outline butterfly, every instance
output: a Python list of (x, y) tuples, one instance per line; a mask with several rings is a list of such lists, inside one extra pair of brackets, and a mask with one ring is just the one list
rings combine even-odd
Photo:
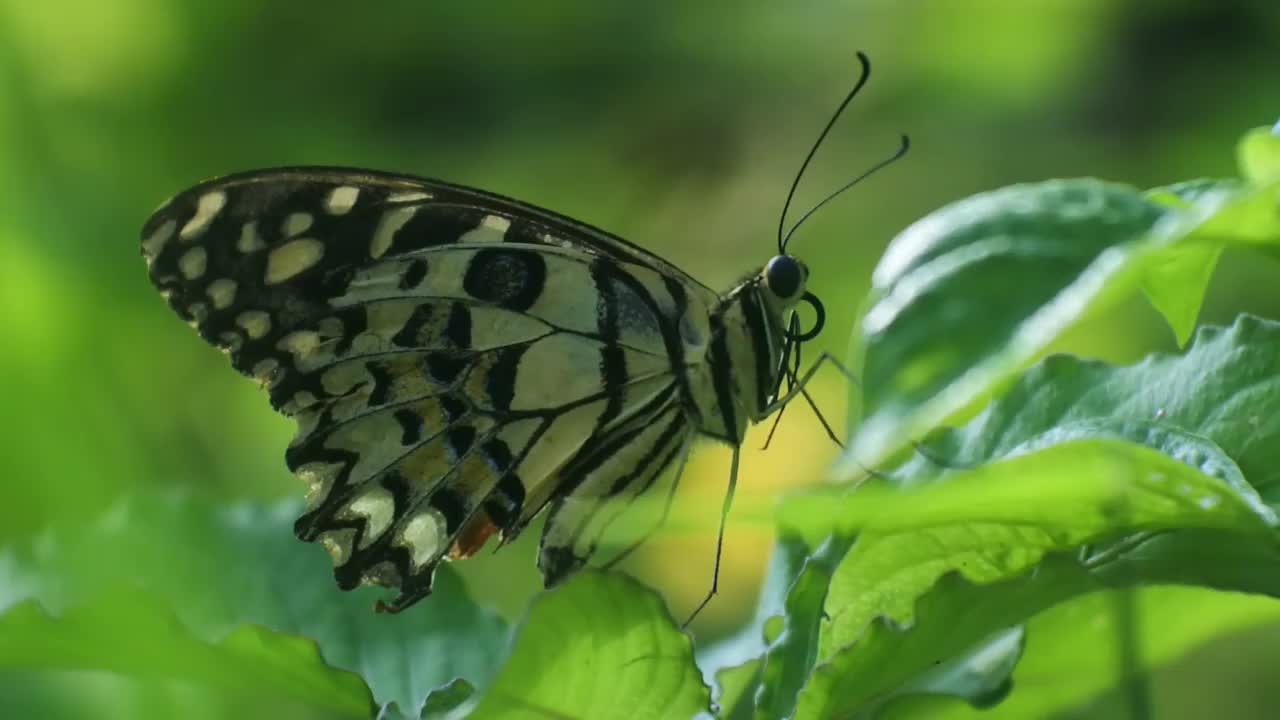
[[(547, 513), (536, 562), (549, 588), (586, 564), (619, 507), (649, 491), (666, 471), (678, 474), (695, 436), (708, 437), (734, 448), (730, 482), (721, 516), (721, 529), (731, 501), (744, 432), (797, 397), (822, 360), (799, 378), (799, 346), (822, 330), (823, 305), (806, 287), (810, 269), (787, 251), (780, 221), (778, 254), (723, 294), (708, 288), (664, 259), (603, 230), (518, 200), (437, 180), (349, 168), (298, 167), (258, 170), (210, 180), (177, 194), (145, 221), (140, 242), (151, 280), (181, 318), (228, 355), (234, 368), (265, 386), (273, 407), (298, 423), (285, 463), (308, 487), (306, 508), (294, 525), (299, 539), (322, 543), (332, 558), (339, 588), (373, 584), (399, 590), (385, 610), (400, 611), (428, 595), (439, 562), (471, 556), (495, 535), (508, 544), (540, 513)], [(826, 133), (868, 75), (865, 57), (862, 76), (807, 156), (791, 192)], [(804, 303), (817, 313), (814, 327), (801, 333), (796, 311)]]

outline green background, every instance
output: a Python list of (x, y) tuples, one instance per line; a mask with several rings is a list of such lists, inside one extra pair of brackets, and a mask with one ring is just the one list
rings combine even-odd
[[(142, 220), (167, 196), (203, 178), (242, 169), (285, 164), (344, 164), (423, 174), (518, 197), (609, 229), (667, 257), (711, 286), (724, 287), (768, 259), (786, 187), (817, 132), (856, 76), (855, 49), (871, 55), (874, 77), (817, 157), (796, 201), (800, 211), (893, 150), (902, 131), (914, 140), (909, 156), (815, 216), (791, 244), (815, 271), (810, 287), (826, 302), (829, 326), (814, 348), (843, 352), (876, 258), (896, 232), (937, 206), (973, 193), (1021, 181), (1089, 174), (1148, 187), (1191, 177), (1233, 175), (1232, 145), (1244, 129), (1273, 121), (1280, 108), (1272, 89), (1280, 42), (1280, 6), (1253, 0), (1130, 2), (1110, 0), (933, 0), (928, 2), (660, 3), (549, 1), (522, 4), (176, 2), (145, 0), (22, 2), (0, 1), (0, 315), (7, 338), (0, 359), (0, 543), (19, 542), (52, 524), (89, 522), (126, 496), (180, 491), (215, 500), (299, 495), (280, 458), (292, 424), (270, 412), (264, 397), (172, 315), (147, 281), (136, 243)], [(1151, 684), (1160, 717), (1263, 717), (1278, 651), (1272, 633), (1218, 642), (1161, 673)], [(715, 518), (728, 466), (726, 450), (707, 446), (694, 457), (680, 498), (686, 518), (705, 509), (705, 527), (670, 532), (645, 547), (628, 568), (664, 592), (678, 617), (694, 606), (709, 580)], [(819, 480), (834, 450), (807, 408), (790, 411), (770, 452), (758, 453), (763, 432), (748, 437), (740, 492), (746, 503)], [(695, 627), (701, 638), (726, 633), (751, 614), (770, 542), (769, 528), (744, 520), (730, 529), (720, 595)], [(1175, 344), (1162, 320), (1136, 300), (1072, 333), (1057, 349), (1123, 362)], [(1239, 310), (1280, 317), (1277, 263), (1228, 251), (1214, 279), (1201, 321), (1227, 324)], [(538, 585), (530, 544), (525, 541), (497, 556), (484, 555), (457, 568), (480, 601), (516, 618)], [(843, 379), (821, 377), (818, 396), (828, 418), (843, 418)], [(21, 677), (0, 671), (0, 692)]]

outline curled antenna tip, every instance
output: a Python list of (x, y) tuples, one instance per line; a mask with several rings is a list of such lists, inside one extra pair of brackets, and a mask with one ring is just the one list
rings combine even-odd
[(901, 134), (900, 139), (900, 145), (891, 156), (882, 160), (858, 176), (824, 198), (804, 213), (800, 217), (785, 234), (779, 244), (780, 249), (783, 253), (791, 238), (801, 225), (811, 217), (821, 208), (840, 195), (877, 171), (901, 158), (909, 150), (910, 142), (907, 134)]
[(839, 105), (820, 133), (802, 162), (788, 192), (779, 217), (777, 232), (778, 247), (779, 253), (785, 253), (786, 238), (784, 236), (784, 230), (789, 209), (799, 183), (806, 171), (809, 164), (836, 122), (849, 104), (868, 80), (870, 72), (870, 62), (866, 55), (859, 50), (856, 54), (861, 66), (861, 70), (858, 80)]

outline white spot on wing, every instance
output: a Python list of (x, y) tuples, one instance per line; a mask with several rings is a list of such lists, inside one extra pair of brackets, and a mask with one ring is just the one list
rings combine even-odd
[(234, 301), (237, 289), (237, 282), (228, 278), (220, 278), (210, 283), (206, 290), (207, 294), (211, 300), (214, 308), (220, 310), (229, 307)]
[(190, 240), (196, 238), (206, 230), (214, 218), (226, 204), (227, 197), (224, 191), (212, 191), (201, 196), (197, 202), (197, 209), (195, 215), (184, 225), (179, 234), (183, 240)]
[(313, 353), (320, 346), (320, 338), (317, 332), (309, 330), (296, 330), (281, 338), (277, 344), (277, 348), (291, 353), (296, 356), (304, 356)]
[(179, 270), (184, 277), (189, 280), (193, 280), (200, 277), (205, 273), (207, 264), (207, 254), (204, 248), (200, 246), (196, 246), (191, 248), (180, 257), (178, 262)]
[(257, 363), (251, 370), (253, 377), (264, 385), (268, 385), (274, 382), (280, 369), (279, 362), (274, 358), (265, 358)]
[(334, 565), (339, 566), (345, 564), (349, 559), (352, 544), (351, 540), (355, 530), (351, 528), (342, 528), (334, 530), (329, 530), (320, 534), (319, 541), (331, 558)]
[(458, 240), (463, 243), (496, 242), (502, 242), (506, 233), (510, 227), (511, 221), (507, 218), (495, 215), (487, 215), (477, 227), (463, 234)]
[(349, 512), (365, 519), (366, 523), (363, 536), (360, 543), (361, 549), (371, 543), (384, 533), (391, 525), (394, 518), (395, 505), (391, 493), (384, 488), (375, 486), (366, 491), (350, 503), (347, 508)]
[(236, 246), (240, 252), (246, 254), (266, 247), (265, 243), (262, 239), (258, 231), (257, 222), (252, 220), (245, 223), (241, 229), (241, 233)]
[(386, 212), (382, 217), (376, 229), (371, 242), (369, 251), (370, 257), (376, 259), (381, 257), (390, 249), (395, 235), (416, 212), (417, 207), (401, 207)]
[(195, 327), (205, 322), (208, 316), (208, 306), (202, 302), (195, 302), (188, 306), (187, 310), (191, 318), (188, 324)]
[(300, 238), (288, 242), (275, 248), (268, 256), (264, 281), (268, 285), (282, 282), (291, 278), (315, 265), (322, 258), (324, 251), (324, 244), (313, 238)]
[(311, 227), (314, 218), (311, 214), (303, 212), (296, 212), (288, 215), (282, 224), (282, 230), (284, 237), (288, 238), (296, 236), (304, 232)]
[(158, 228), (142, 241), (142, 247), (149, 266), (154, 259), (173, 236), (177, 226), (176, 220), (170, 219), (162, 223)]
[(419, 191), (408, 191), (406, 192), (394, 193), (388, 196), (387, 201), (393, 203), (408, 202), (412, 202), (431, 199), (431, 195), (425, 192)]
[(221, 344), (221, 348), (224, 352), (231, 353), (238, 352), (242, 347), (244, 338), (241, 334), (233, 331), (227, 331), (219, 334), (218, 337)]
[(266, 312), (259, 310), (251, 310), (239, 314), (236, 319), (236, 324), (243, 328), (251, 339), (256, 339), (261, 338), (269, 332), (271, 327), (271, 321), (270, 316)]
[(510, 228), (511, 224), (510, 219), (496, 215), (487, 215), (482, 221), (482, 225), (496, 230), (504, 234)]
[(430, 562), (442, 552), (445, 539), (443, 519), (435, 511), (425, 510), (417, 513), (406, 523), (400, 533), (399, 544), (407, 548), (410, 552), (414, 565), (420, 567)]
[(332, 215), (343, 215), (350, 211), (354, 206), (358, 198), (360, 191), (358, 187), (350, 186), (341, 186), (333, 189), (328, 195), (324, 204), (326, 212)]

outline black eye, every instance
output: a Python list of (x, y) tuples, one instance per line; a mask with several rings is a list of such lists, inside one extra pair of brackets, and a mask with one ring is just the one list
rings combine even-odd
[(779, 298), (788, 299), (796, 295), (801, 288), (804, 278), (799, 262), (789, 255), (777, 255), (768, 262), (765, 272), (766, 282), (770, 291)]

